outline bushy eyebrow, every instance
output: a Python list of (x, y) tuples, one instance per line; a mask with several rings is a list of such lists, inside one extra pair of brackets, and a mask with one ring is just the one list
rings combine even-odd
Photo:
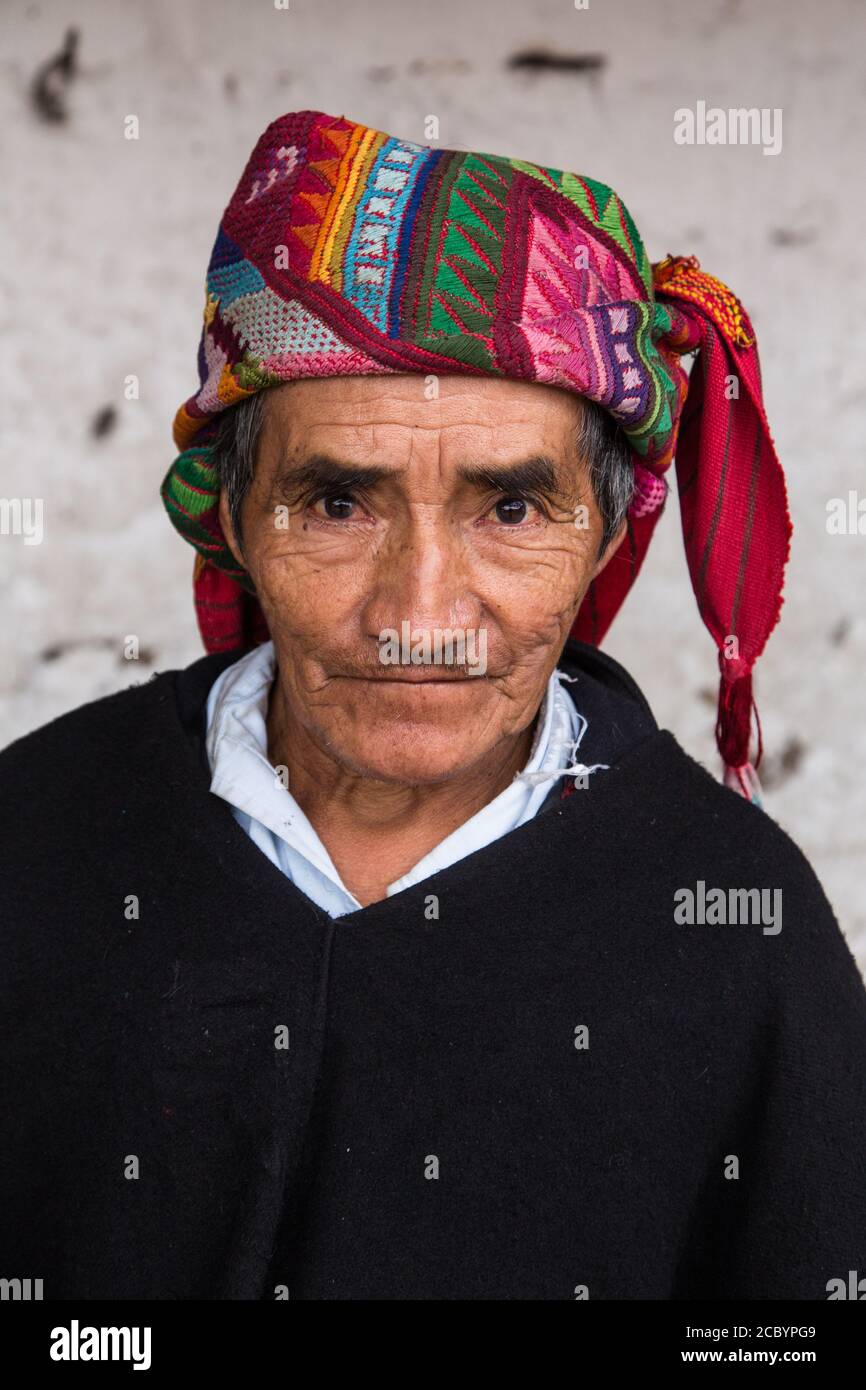
[(499, 491), (516, 493), (536, 491), (554, 496), (560, 493), (557, 471), (553, 461), (547, 456), (539, 455), (508, 465), (486, 465), (466, 466), (458, 469), (458, 476), (471, 485), (481, 490), (494, 489)]
[(349, 491), (358, 488), (368, 488), (392, 475), (394, 470), (378, 465), (346, 464), (321, 453), (307, 456), (299, 465), (287, 464), (281, 467), (274, 481), (274, 486), (281, 491), (299, 493), (320, 489)]
[[(357, 488), (369, 488), (386, 479), (397, 475), (398, 470), (371, 464), (348, 464), (323, 454), (307, 456), (300, 464), (282, 466), (275, 480), (277, 489), (300, 493), (315, 489), (341, 490), (350, 491)], [(535, 491), (553, 496), (561, 495), (556, 467), (550, 457), (540, 454), (509, 465), (465, 465), (457, 469), (457, 477), (475, 489), (518, 493)]]

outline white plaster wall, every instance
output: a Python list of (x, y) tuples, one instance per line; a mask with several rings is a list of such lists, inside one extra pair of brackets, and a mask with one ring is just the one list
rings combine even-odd
[[(592, 0), (584, 12), (568, 0), (440, 0), (430, 3), (291, 0), (285, 12), (266, 0), (87, 0), (58, 4), (6, 0), (0, 18), (0, 189), (2, 193), (0, 495), (44, 498), (46, 536), (39, 547), (0, 536), (0, 745), (84, 701), (200, 654), (191, 601), (191, 554), (164, 517), (157, 488), (173, 453), (169, 427), (177, 404), (193, 391), (205, 267), (219, 217), (257, 135), (273, 117), (292, 108), (316, 107), (423, 141), (425, 116), (439, 116), (441, 142), (520, 156), (598, 177), (616, 187), (638, 222), (652, 256), (693, 252), (742, 297), (758, 329), (769, 418), (788, 477), (796, 532), (783, 619), (760, 666), (758, 693), (767, 747), (767, 806), (811, 857), (862, 967), (866, 968), (864, 617), (865, 537), (826, 534), (826, 500), (864, 487), (866, 328), (864, 146), (866, 6), (852, 0)], [(640, 681), (660, 718), (693, 754), (713, 766), (714, 650), (693, 604), (673, 501), (642, 576), (607, 645)], [(673, 141), (673, 112), (702, 98), (712, 105), (782, 108), (784, 149), (775, 159), (752, 147), (679, 147)], [(36, 118), (28, 94), (33, 71), (59, 47), (68, 24), (81, 30), (80, 72), (68, 91), (69, 120), (54, 126)], [(508, 55), (527, 46), (605, 54), (606, 67), (595, 76), (509, 71)], [(124, 635), (136, 634), (151, 658), (131, 668), (120, 656)], [(114, 429), (94, 439), (91, 422), (108, 405), (118, 412)], [(140, 117), (141, 139), (125, 141), (122, 122), (129, 113)], [(123, 381), (132, 372), (141, 380), (140, 400), (124, 401)]]

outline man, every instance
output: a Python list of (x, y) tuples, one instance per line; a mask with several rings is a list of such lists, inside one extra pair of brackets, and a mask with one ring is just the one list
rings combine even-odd
[[(46, 1298), (824, 1299), (866, 1259), (866, 995), (826, 899), (803, 857), (761, 809), (750, 752), (751, 670), (778, 615), (789, 528), (783, 479), (763, 410), (754, 330), (737, 299), (689, 259), (650, 264), (632, 218), (614, 193), (596, 181), (502, 157), (431, 149), (316, 111), (278, 119), (260, 139), (222, 221), (209, 269), (198, 391), (174, 422), (180, 453), (162, 488), (171, 520), (198, 549), (194, 588), (207, 657), (60, 718), (2, 755), (6, 1133), (0, 1206), (5, 1272), (43, 1278)], [(719, 648), (722, 787), (659, 728), (633, 679), (595, 649), (636, 574), (665, 497), (664, 473), (675, 451), (687, 554), (700, 610)], [(679, 360), (698, 352), (690, 380)]]

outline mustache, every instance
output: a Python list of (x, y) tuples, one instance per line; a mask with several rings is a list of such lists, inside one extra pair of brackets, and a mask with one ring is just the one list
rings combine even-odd
[[(417, 678), (438, 679), (444, 680), (466, 678), (479, 679), (478, 666), (464, 662), (446, 662), (427, 664), (407, 662), (403, 663), (398, 662), (385, 665), (376, 660), (375, 664), (367, 660), (348, 666), (342, 661), (340, 667), (328, 668), (329, 679), (337, 678), (390, 681), (402, 679), (402, 673), (410, 673)], [(493, 678), (504, 673), (487, 668), (483, 675)]]
[(485, 676), (496, 681), (513, 671), (513, 653), (503, 649), (500, 641), (491, 663), (488, 652), (488, 626), (413, 627), (409, 620), (402, 620), (399, 633), (396, 627), (382, 627), (377, 634), (364, 634), (348, 647), (322, 653), (318, 663), (326, 681), (344, 679), (398, 683), (417, 683), (476, 679)]
[(360, 661), (357, 652), (351, 665), (360, 666), (362, 679), (418, 683), (442, 680), (464, 680), (486, 674), (488, 669), (488, 631), (486, 626), (465, 628), (458, 624), (451, 624), (446, 627), (422, 625), (415, 627), (410, 619), (402, 619), (400, 628), (384, 626), (377, 633), (375, 653), (365, 640)]

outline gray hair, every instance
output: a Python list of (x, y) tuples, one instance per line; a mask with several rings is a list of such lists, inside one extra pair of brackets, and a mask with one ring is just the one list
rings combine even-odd
[[(583, 397), (583, 408), (577, 432), (576, 445), (580, 455), (587, 460), (590, 484), (604, 524), (600, 552), (604, 551), (623, 523), (633, 496), (634, 480), (632, 452), (626, 437), (612, 416), (595, 402)], [(238, 543), (242, 546), (242, 510), (245, 497), (252, 482), (256, 456), (264, 418), (264, 390), (259, 390), (249, 398), (225, 411), (218, 425), (214, 446), (213, 461), (219, 472), (221, 487), (225, 494), (232, 525)]]

